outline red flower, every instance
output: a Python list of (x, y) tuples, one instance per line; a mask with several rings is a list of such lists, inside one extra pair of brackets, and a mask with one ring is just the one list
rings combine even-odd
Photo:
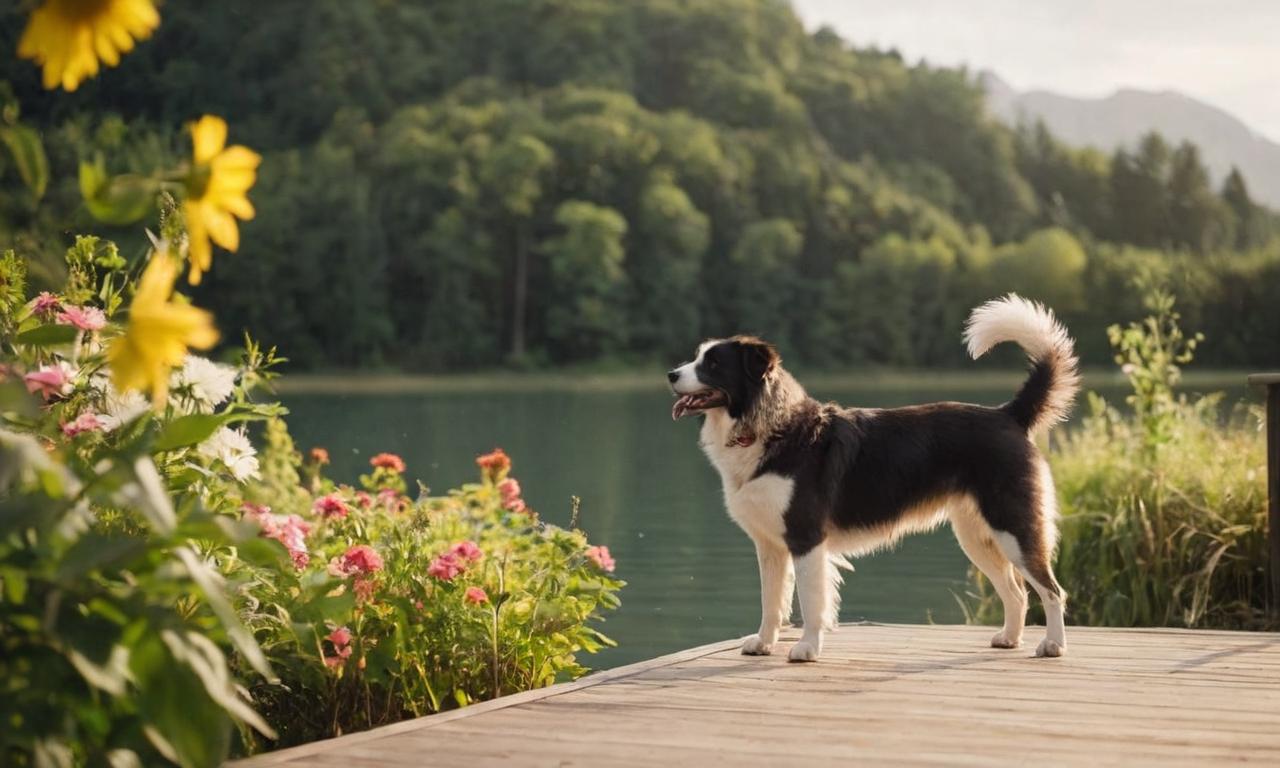
[(607, 572), (614, 572), (616, 565), (616, 561), (611, 556), (607, 546), (593, 546), (588, 548), (585, 553), (586, 557), (592, 561), (599, 568)]
[(313, 447), (310, 451), (310, 457), (312, 461), (320, 465), (328, 465), (330, 462), (330, 457), (327, 449), (320, 447)]
[(482, 604), (488, 601), (488, 596), (484, 589), (476, 586), (472, 586), (467, 588), (464, 594), (464, 600), (469, 603), (474, 604)]
[(492, 452), (477, 457), (476, 462), (486, 479), (495, 483), (501, 481), (511, 469), (511, 460), (501, 448), (495, 448)]
[(498, 489), (501, 495), (503, 508), (515, 512), (523, 512), (526, 507), (525, 503), (521, 498), (521, 489), (518, 481), (514, 478), (509, 477), (498, 483)]
[(383, 569), (384, 565), (383, 559), (373, 548), (366, 545), (356, 545), (351, 547), (341, 556), (332, 560), (329, 567), (330, 572), (335, 575), (348, 576), (354, 574), (367, 574), (376, 572)]
[(474, 562), (483, 558), (484, 553), (473, 541), (467, 540), (453, 544), (448, 553), (461, 561), (469, 561)]
[(405, 463), (398, 455), (384, 452), (376, 455), (370, 459), (371, 466), (390, 470), (396, 473), (403, 473), (405, 470)]
[(354, 495), (357, 504), (363, 509), (369, 509), (373, 503), (373, 499), (371, 495), (364, 491), (356, 491)]
[(334, 629), (326, 638), (338, 648), (342, 648), (350, 644), (352, 637), (350, 630), (345, 625)]
[(335, 492), (316, 499), (313, 506), (313, 512), (325, 518), (345, 518), (349, 513), (349, 509), (343, 500)]
[(450, 581), (457, 577), (462, 571), (465, 566), (453, 554), (447, 553), (434, 559), (428, 568), (427, 572), (429, 576), (445, 581)]

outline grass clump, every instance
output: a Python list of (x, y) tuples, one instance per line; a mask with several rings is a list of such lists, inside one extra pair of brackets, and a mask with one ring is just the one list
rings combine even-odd
[[(1140, 322), (1107, 329), (1116, 359), (1132, 388), (1123, 410), (1090, 392), (1083, 424), (1060, 435), (1050, 454), (1063, 520), (1057, 574), (1069, 594), (1068, 620), (1083, 625), (1247, 629), (1276, 629), (1266, 607), (1266, 480), (1260, 411), (1241, 404), (1225, 409), (1221, 393), (1192, 396), (1177, 391), (1182, 367), (1191, 362), (1201, 336), (1184, 334), (1172, 295), (1154, 290), (1144, 300), (1150, 315)], [(1000, 614), (998, 598), (975, 570), (965, 607), (971, 621), (995, 622)]]

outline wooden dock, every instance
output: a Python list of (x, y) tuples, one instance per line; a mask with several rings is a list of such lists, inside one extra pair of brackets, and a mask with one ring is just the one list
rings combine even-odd
[(741, 657), (737, 641), (723, 642), (592, 675), (573, 683), (506, 697), (459, 710), (259, 756), (239, 766), (464, 766), (799, 765), (865, 764), (1212, 765), (1241, 761), (1280, 766), (1280, 634), (1144, 629), (1068, 628), (1069, 655), (1059, 660), (1032, 657), (1043, 628), (1029, 627), (1024, 648), (1010, 651), (985, 647), (994, 627), (855, 624), (830, 635), (822, 660), (815, 664), (787, 664), (785, 642), (772, 657)]

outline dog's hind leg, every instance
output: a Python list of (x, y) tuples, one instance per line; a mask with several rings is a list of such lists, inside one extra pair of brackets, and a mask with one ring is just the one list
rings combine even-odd
[(822, 649), (823, 633), (826, 627), (834, 624), (833, 608), (835, 604), (833, 592), (834, 588), (827, 548), (824, 541), (803, 554), (794, 555), (796, 584), (803, 618), (803, 631), (801, 639), (793, 646), (789, 654), (789, 661), (817, 661)]
[(1046, 617), (1046, 637), (1037, 648), (1036, 656), (1057, 657), (1066, 654), (1065, 623), (1065, 607), (1067, 595), (1058, 583), (1052, 570), (1047, 542), (1032, 543), (1030, 552), (1024, 552), (1023, 562), (1019, 569), (1036, 591), (1042, 602)]
[(1002, 602), (1004, 618), (1003, 628), (991, 638), (991, 646), (998, 648), (1016, 648), (1020, 646), (1024, 627), (1027, 607), (1027, 594), (1021, 578), (1012, 564), (996, 544), (991, 528), (982, 518), (971, 500), (953, 505), (949, 511), (953, 530), (962, 549), (973, 563), (991, 583)]
[(756, 541), (756, 549), (760, 573), (762, 617), (758, 634), (745, 638), (741, 651), (747, 655), (769, 655), (777, 639), (781, 625), (789, 618), (794, 578), (791, 556), (785, 546), (765, 541)]

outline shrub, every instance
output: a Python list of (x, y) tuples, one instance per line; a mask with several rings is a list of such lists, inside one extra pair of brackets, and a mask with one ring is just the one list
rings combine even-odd
[[(276, 510), (249, 504), (247, 515), (262, 522), (263, 534), (282, 541), (281, 558), (264, 567), (227, 553), (223, 570), (235, 587), (242, 614), (265, 650), (280, 680), (257, 684), (252, 691), (281, 746), (340, 734), (578, 677), (586, 671), (575, 658), (578, 651), (593, 652), (613, 642), (588, 624), (603, 609), (616, 607), (621, 582), (610, 575), (613, 567), (605, 548), (589, 547), (583, 533), (543, 524), (521, 498), (518, 481), (508, 475), (511, 462), (499, 451), (481, 458), (481, 479), (441, 496), (422, 494), (412, 502), (405, 494), (399, 457), (382, 453), (358, 487), (337, 486), (322, 476), (320, 460), (303, 461), (289, 445), (277, 441), (263, 451), (264, 462), (298, 468), (314, 490)], [(266, 485), (249, 485), (249, 498), (277, 499)], [(302, 526), (303, 538), (289, 544), (289, 526)]]
[[(1050, 457), (1063, 514), (1058, 576), (1069, 593), (1069, 620), (1086, 625), (1256, 629), (1276, 626), (1266, 613), (1266, 479), (1258, 415), (1238, 406), (1224, 415), (1220, 393), (1192, 398), (1176, 392), (1181, 366), (1190, 362), (1200, 337), (1185, 337), (1171, 295), (1155, 291), (1145, 299), (1151, 315), (1142, 322), (1108, 329), (1115, 356), (1133, 390), (1124, 412), (1091, 392), (1084, 424), (1060, 437)], [(972, 573), (974, 589), (968, 602), (971, 619), (995, 622), (1000, 606), (980, 574)]]

